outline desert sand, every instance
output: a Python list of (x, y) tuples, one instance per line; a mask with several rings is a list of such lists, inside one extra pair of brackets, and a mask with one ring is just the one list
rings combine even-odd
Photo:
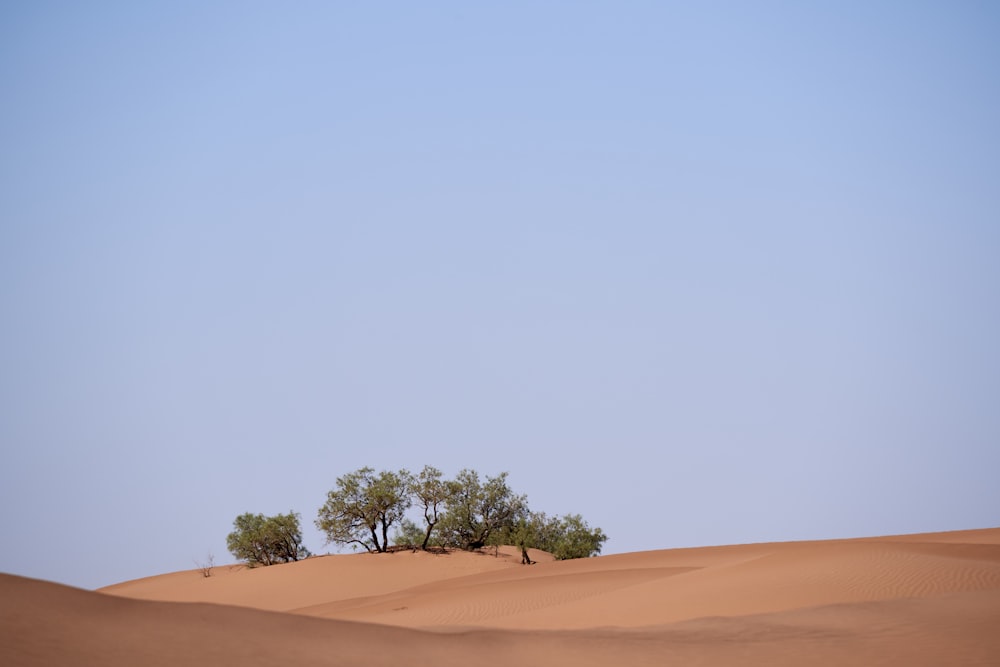
[(503, 549), (499, 554), (455, 552), (333, 555), (263, 569), (218, 565), (207, 579), (197, 570), (160, 575), (90, 591), (9, 575), (0, 575), (0, 664), (7, 665), (361, 665), (465, 665), (493, 661), (514, 665), (1000, 665), (1000, 528), (861, 539), (756, 544), (640, 552), (561, 562), (534, 551), (535, 565), (522, 566), (516, 549)]

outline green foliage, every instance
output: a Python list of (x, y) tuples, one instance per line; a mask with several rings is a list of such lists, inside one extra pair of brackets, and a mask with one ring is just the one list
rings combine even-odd
[(264, 566), (293, 561), (308, 557), (310, 553), (302, 544), (302, 538), (298, 514), (291, 512), (270, 517), (259, 514), (246, 513), (239, 516), (234, 520), (234, 531), (227, 536), (227, 548), (237, 559), (245, 561), (249, 567)]
[[(417, 547), (423, 544), (426, 534), (426, 530), (410, 519), (404, 518), (401, 522), (399, 527), (393, 537), (393, 544), (396, 546)], [(427, 546), (438, 546), (434, 543), (420, 547), (426, 550)]]
[(507, 476), (506, 471), (495, 477), (487, 477), (485, 483), (481, 482), (477, 472), (465, 468), (458, 474), (455, 480), (449, 483), (450, 494), (445, 502), (446, 511), (440, 520), (442, 540), (447, 545), (471, 550), (495, 543), (495, 536), (501, 534), (527, 513), (527, 500), (525, 496), (514, 494), (506, 482)]
[(376, 475), (374, 469), (365, 467), (336, 479), (337, 488), (329, 492), (326, 503), (319, 511), (316, 526), (326, 534), (328, 543), (349, 544), (358, 544), (370, 551), (385, 552), (388, 546), (388, 531), (391, 526), (403, 520), (406, 510), (411, 506), (410, 487), (412, 477), (405, 469), (398, 472), (383, 471)]
[(608, 537), (598, 528), (591, 529), (580, 515), (568, 515), (561, 517), (548, 517), (545, 513), (533, 512), (522, 516), (494, 535), (495, 544), (509, 544), (525, 548), (536, 548), (550, 553), (558, 560), (584, 558), (599, 554), (603, 543)]
[(426, 528), (422, 536), (418, 539), (413, 539), (412, 544), (420, 544), (425, 551), (432, 541), (432, 532), (440, 521), (446, 505), (452, 494), (452, 486), (443, 479), (443, 472), (431, 466), (425, 466), (423, 470), (415, 477), (411, 479), (410, 491), (417, 505), (421, 508)]
[[(526, 495), (516, 495), (507, 483), (508, 472), (482, 479), (476, 471), (464, 468), (453, 480), (446, 480), (441, 471), (426, 465), (419, 474), (413, 475), (405, 470), (376, 472), (368, 466), (336, 479), (336, 488), (327, 494), (327, 501), (318, 512), (317, 527), (326, 534), (328, 543), (360, 545), (369, 551), (384, 552), (389, 548), (389, 528), (394, 526), (393, 545), (424, 548), (442, 546), (473, 550), (489, 545), (513, 544), (524, 549), (535, 548), (550, 552), (558, 559), (581, 558), (598, 554), (607, 537), (599, 528), (590, 528), (580, 515), (553, 517), (529, 511)], [(406, 512), (413, 505), (419, 510), (422, 521), (408, 518)]]
[(551, 553), (559, 560), (590, 557), (599, 554), (603, 544), (608, 538), (600, 528), (590, 528), (579, 514), (570, 514), (551, 521), (547, 526), (544, 536), (544, 545), (539, 547)]
[(535, 520), (536, 515), (527, 512), (523, 512), (513, 520), (502, 526), (491, 535), (488, 543), (493, 546), (511, 545), (521, 547), (523, 551), (527, 548), (540, 548), (539, 526)]

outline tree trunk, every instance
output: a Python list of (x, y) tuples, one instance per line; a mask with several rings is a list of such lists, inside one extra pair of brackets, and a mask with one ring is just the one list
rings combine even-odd
[(426, 551), (428, 546), (432, 531), (434, 527), (435, 523), (428, 522), (428, 526), (425, 535), (425, 537), (421, 546), (422, 550)]

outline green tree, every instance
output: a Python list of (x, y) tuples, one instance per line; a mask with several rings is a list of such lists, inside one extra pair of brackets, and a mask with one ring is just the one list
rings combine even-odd
[(393, 544), (397, 546), (402, 546), (414, 548), (421, 544), (425, 537), (426, 531), (414, 521), (408, 518), (404, 518), (401, 522), (393, 538)]
[(403, 520), (406, 511), (411, 505), (409, 492), (412, 476), (405, 469), (398, 472), (383, 471), (376, 475), (374, 469), (365, 467), (336, 479), (337, 488), (329, 492), (326, 503), (319, 510), (316, 526), (327, 535), (327, 543), (350, 544), (359, 544), (369, 551), (386, 552), (388, 545), (388, 531), (391, 526)]
[(543, 531), (545, 530), (545, 514), (531, 513), (526, 511), (520, 514), (514, 521), (503, 527), (491, 536), (490, 544), (498, 547), (502, 545), (512, 545), (520, 548), (522, 559), (522, 564), (533, 564), (526, 549), (531, 548), (544, 548), (539, 545), (544, 543)]
[(424, 522), (426, 528), (421, 541), (421, 549), (426, 550), (431, 541), (432, 533), (442, 518), (445, 506), (452, 494), (452, 486), (443, 479), (443, 475), (441, 471), (431, 466), (426, 466), (411, 482), (411, 494), (422, 511)]
[(449, 483), (450, 493), (445, 503), (445, 513), (440, 519), (442, 539), (446, 544), (469, 550), (480, 548), (493, 543), (492, 538), (511, 526), (528, 510), (526, 496), (514, 494), (506, 482), (508, 472), (504, 472), (495, 477), (487, 477), (484, 484), (476, 471), (465, 469), (458, 474), (455, 480)]
[(560, 560), (591, 557), (600, 553), (603, 544), (608, 538), (600, 528), (591, 528), (580, 514), (569, 514), (557, 519), (551, 520), (543, 533), (544, 546), (537, 547), (550, 553)]
[(522, 552), (522, 563), (528, 563), (527, 548), (536, 548), (550, 553), (559, 560), (589, 557), (600, 553), (603, 542), (607, 540), (607, 536), (598, 528), (591, 529), (580, 515), (568, 515), (561, 517), (550, 517), (542, 512), (530, 512), (518, 517), (515, 521), (494, 535), (491, 543), (500, 544), (508, 544), (519, 547)]
[(262, 514), (245, 513), (234, 519), (234, 531), (227, 536), (227, 548), (237, 559), (245, 561), (249, 567), (264, 566), (293, 561), (308, 557), (310, 553), (302, 544), (302, 538), (298, 514), (293, 512), (267, 517)]

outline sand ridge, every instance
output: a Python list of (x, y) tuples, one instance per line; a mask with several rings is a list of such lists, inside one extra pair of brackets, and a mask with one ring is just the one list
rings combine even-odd
[[(425, 553), (363, 554), (322, 557), (292, 564), (251, 570), (231, 568), (215, 582), (189, 571), (110, 586), (104, 592), (148, 599), (213, 602), (347, 620), (357, 620), (419, 628), (486, 627), (517, 629), (555, 629), (660, 625), (709, 616), (739, 616), (834, 604), (932, 596), (961, 591), (1000, 590), (1000, 529), (954, 534), (742, 545), (653, 551), (560, 562), (548, 560), (529, 567), (520, 565), (514, 548), (506, 548), (498, 557), (454, 551), (443, 556)], [(533, 552), (539, 562), (545, 555)]]
[(4, 664), (211, 664), (235, 662), (250, 666), (292, 659), (299, 664), (391, 664), (401, 660), (450, 665), (488, 657), (530, 664), (660, 664), (673, 659), (685, 664), (1000, 664), (1000, 532), (1000, 528), (952, 533), (661, 550), (557, 563), (536, 552), (537, 565), (522, 566), (514, 548), (494, 555), (457, 552), (441, 555), (409, 552), (318, 557), (297, 563), (251, 570), (224, 565), (206, 579), (196, 570), (145, 578), (92, 592), (11, 576), (0, 576), (0, 661)]

